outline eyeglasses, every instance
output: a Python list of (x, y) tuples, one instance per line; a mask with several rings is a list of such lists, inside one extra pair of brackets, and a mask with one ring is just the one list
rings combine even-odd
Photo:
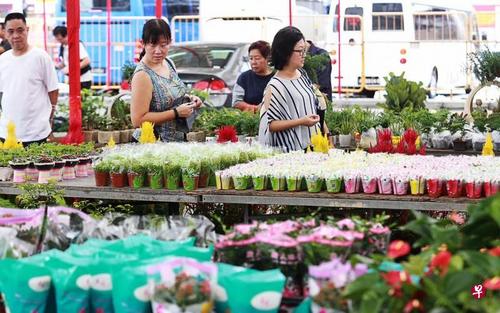
[(305, 56), (307, 54), (307, 50), (306, 49), (303, 49), (299, 50), (293, 50), (293, 52), (297, 52), (298, 53), (302, 56)]

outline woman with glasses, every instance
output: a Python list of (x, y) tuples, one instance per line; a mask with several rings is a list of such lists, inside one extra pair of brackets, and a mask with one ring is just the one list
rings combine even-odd
[[(260, 112), (261, 118), (259, 132), (259, 141), (263, 144), (278, 147), (286, 152), (306, 149), (310, 144), (311, 136), (320, 132), (320, 116), (318, 100), (311, 81), (303, 68), (305, 56), (307, 51), (306, 43), (300, 30), (294, 27), (286, 27), (278, 31), (274, 38), (271, 49), (271, 59), (277, 72), (271, 80), (266, 88), (262, 107)], [(324, 131), (328, 133), (325, 125)]]

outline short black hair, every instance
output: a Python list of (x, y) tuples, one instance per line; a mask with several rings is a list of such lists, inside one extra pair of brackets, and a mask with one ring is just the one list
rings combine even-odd
[(268, 59), (270, 55), (271, 49), (270, 44), (266, 41), (260, 40), (255, 42), (254, 42), (249, 46), (248, 51), (250, 54), (250, 51), (255, 49), (259, 50), (260, 54), (266, 59)]
[(26, 23), (26, 19), (24, 14), (23, 13), (15, 12), (11, 12), (13, 13), (9, 13), (5, 18), (4, 21), (5, 25), (8, 21), (18, 19), (22, 20), (25, 25)]
[(272, 44), (271, 51), (271, 59), (272, 63), (277, 70), (282, 70), (283, 68), (288, 62), (293, 52), (295, 45), (301, 40), (305, 40), (304, 36), (301, 31), (297, 28), (292, 26), (288, 26), (279, 30), (274, 37)]
[(65, 26), (57, 26), (53, 29), (52, 33), (55, 38), (57, 35), (61, 35), (64, 39), (67, 35), (67, 27)]

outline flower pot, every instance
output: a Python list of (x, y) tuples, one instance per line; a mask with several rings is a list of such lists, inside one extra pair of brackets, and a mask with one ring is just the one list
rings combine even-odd
[(272, 176), (271, 178), (270, 176), (271, 186), (273, 191), (285, 191), (286, 189), (286, 180), (284, 177), (280, 177)]
[(24, 183), (27, 181), (26, 170), (27, 169), (13, 169), (13, 182), (16, 183)]
[(322, 179), (318, 177), (307, 177), (306, 180), (307, 188), (308, 192), (312, 193), (316, 193), (321, 192), (323, 184), (323, 179)]
[(221, 175), (221, 186), (223, 190), (227, 190), (232, 189), (234, 188), (233, 183), (231, 176), (225, 175)]
[(432, 140), (432, 144), (433, 148), (438, 149), (447, 149), (449, 148), (447, 140), (439, 138), (433, 138)]
[(96, 172), (94, 174), (96, 186), (100, 187), (103, 186), (109, 186), (110, 184), (110, 176), (109, 172), (94, 171)]
[(451, 180), (447, 180), (446, 183), (446, 188), (448, 196), (452, 198), (458, 198), (462, 196), (463, 186), (463, 184), (461, 180), (453, 179)]
[(477, 182), (467, 182), (465, 185), (465, 189), (467, 198), (469, 198), (476, 199), (481, 197), (482, 196), (483, 182), (479, 181), (475, 181)]
[(221, 173), (220, 171), (216, 171), (214, 174), (215, 180), (215, 185), (217, 190), (221, 190), (222, 188)]
[(51, 169), (46, 169), (48, 170), (39, 170), (38, 179), (38, 183), (41, 184), (47, 184), (52, 177), (51, 173)]
[(91, 142), (93, 143), (97, 142), (98, 138), (98, 131), (96, 130), (84, 130), (83, 132), (84, 138), (84, 142), (89, 143), (87, 142)]
[(485, 143), (484, 141), (476, 141), (478, 142), (473, 142), (473, 147), (474, 151), (481, 152)]
[(123, 130), (120, 130), (119, 133), (119, 142), (122, 143), (129, 143), (131, 140), (131, 134), (129, 130), (127, 129)]
[(259, 191), (266, 190), (267, 188), (267, 177), (265, 176), (253, 176), (252, 179), (253, 186), (254, 190)]
[(404, 178), (398, 177), (400, 178), (393, 178), (392, 181), (393, 187), (392, 187), (394, 195), (404, 195), (408, 194), (408, 180)]
[(110, 173), (111, 182), (111, 186), (115, 188), (121, 188), (127, 186), (127, 175), (124, 173)]
[(75, 171), (76, 165), (70, 165), (66, 164), (66, 165), (63, 169), (63, 180), (71, 180), (76, 179), (76, 173)]
[(216, 137), (212, 136), (208, 136), (205, 138), (207, 143), (217, 142), (216, 141)]
[(427, 189), (429, 197), (433, 198), (437, 198), (441, 196), (442, 194), (443, 188), (443, 182), (439, 179), (428, 179), (427, 182)]
[(180, 173), (173, 173), (165, 176), (165, 187), (169, 190), (177, 190), (179, 187), (179, 183), (181, 179), (181, 177)]
[(118, 131), (98, 131), (98, 143), (103, 144), (107, 144), (110, 140), (112, 137), (115, 143), (120, 143), (120, 132)]
[(345, 191), (347, 193), (358, 193), (360, 190), (360, 180), (358, 176), (353, 176), (349, 177), (344, 177)]
[(377, 192), (377, 179), (375, 178), (364, 176), (361, 180), (362, 186), (363, 188), (363, 192), (368, 194), (372, 194)]
[(500, 182), (490, 181), (492, 182), (484, 182), (484, 192), (486, 197), (489, 197), (494, 195), (500, 192)]
[(87, 177), (88, 175), (88, 168), (86, 163), (82, 164), (80, 163), (76, 165), (75, 170), (75, 176), (78, 177)]
[(256, 143), (258, 142), (257, 137), (253, 136), (249, 136), (245, 137), (245, 143), (249, 145), (253, 145), (251, 144)]
[(147, 178), (148, 186), (152, 189), (162, 189), (163, 185), (163, 174), (161, 173), (154, 174), (148, 173)]
[(198, 187), (200, 188), (204, 188), (208, 186), (209, 177), (209, 173), (202, 173), (204, 174), (200, 174), (199, 179)]
[(340, 147), (350, 147), (351, 145), (351, 134), (344, 135), (340, 134), (342, 135), (339, 135), (339, 143)]
[(13, 173), (13, 169), (9, 167), (0, 167), (0, 181), (8, 181), (12, 179)]
[(182, 175), (182, 178), (184, 190), (188, 191), (192, 191), (198, 189), (199, 176)]
[(414, 178), (410, 179), (410, 191), (412, 195), (422, 195), (425, 193), (426, 179), (422, 178)]
[(494, 147), (494, 151), (495, 151), (499, 152), (500, 150), (500, 142), (495, 142), (493, 143)]
[(188, 132), (186, 135), (186, 140), (189, 142), (205, 142), (206, 138), (205, 132), (203, 131), (199, 131), (197, 132)]
[(26, 181), (37, 181), (38, 179), (38, 171), (35, 166), (33, 162), (30, 162), (27, 168), (26, 169)]
[(127, 175), (128, 179), (128, 184), (129, 186), (135, 188), (133, 189), (138, 189), (144, 187), (145, 177), (145, 176), (146, 175), (137, 173), (131, 172), (130, 171)]
[(248, 176), (239, 176), (237, 177), (233, 177), (234, 188), (237, 190), (245, 190), (249, 188), (250, 186), (251, 178)]
[(461, 140), (454, 140), (453, 143), (453, 147), (454, 151), (465, 151), (467, 149), (466, 142)]
[(287, 177), (286, 180), (287, 186), (287, 190), (292, 192), (301, 190), (301, 180), (299, 177), (295, 177), (291, 176), (293, 177)]
[(380, 194), (384, 194), (386, 195), (393, 194), (392, 178), (391, 178), (387, 176), (382, 176), (384, 177), (380, 177), (377, 179), (378, 189)]
[(326, 184), (327, 192), (332, 193), (339, 193), (341, 189), (342, 184), (342, 180), (339, 176), (338, 178), (327, 178), (326, 180)]
[(52, 178), (58, 181), (62, 181), (63, 179), (63, 173), (66, 162), (64, 161), (55, 161), (55, 164), (53, 169), (52, 170)]

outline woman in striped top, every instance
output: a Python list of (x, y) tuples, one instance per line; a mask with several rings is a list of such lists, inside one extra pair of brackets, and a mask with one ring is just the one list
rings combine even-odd
[(298, 150), (305, 150), (310, 144), (311, 136), (320, 131), (320, 117), (318, 113), (318, 99), (314, 92), (312, 83), (303, 68), (306, 51), (306, 45), (303, 34), (296, 27), (285, 27), (276, 34), (273, 41), (271, 50), (272, 62), (277, 71), (275, 75), (270, 81), (265, 91), (263, 103), (261, 110), (261, 120), (259, 130), (259, 141), (263, 144), (278, 147), (286, 152)]

